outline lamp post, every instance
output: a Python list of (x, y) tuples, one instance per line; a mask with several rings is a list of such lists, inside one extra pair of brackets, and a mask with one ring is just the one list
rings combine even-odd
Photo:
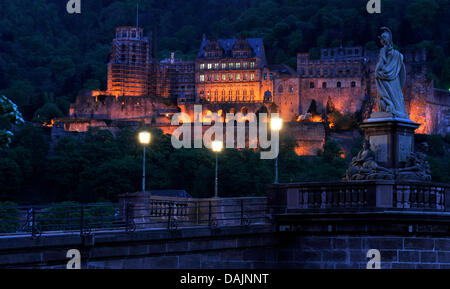
[(214, 197), (217, 198), (219, 198), (218, 191), (218, 156), (219, 152), (223, 149), (223, 142), (218, 140), (216, 140), (212, 142), (212, 150), (215, 152), (216, 156), (215, 176), (215, 193)]
[(142, 183), (142, 191), (145, 192), (145, 186), (146, 180), (145, 171), (146, 147), (150, 142), (151, 138), (151, 134), (150, 133), (146, 131), (143, 131), (139, 133), (139, 141), (143, 146), (143, 164)]
[[(282, 119), (278, 117), (275, 117), (271, 118), (271, 130), (274, 131), (280, 131), (282, 127)], [(276, 144), (277, 147), (276, 148), (277, 155), (275, 161), (275, 178), (274, 183), (277, 184), (278, 182), (278, 162), (279, 144), (279, 140)]]

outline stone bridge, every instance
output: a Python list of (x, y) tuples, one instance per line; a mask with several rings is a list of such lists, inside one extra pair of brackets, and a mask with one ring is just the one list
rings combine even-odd
[[(26, 234), (7, 234), (0, 236), (0, 268), (65, 268), (68, 261), (67, 250), (78, 249), (81, 253), (82, 268), (142, 268), (165, 269), (275, 269), (326, 268), (330, 269), (351, 268), (366, 268), (369, 260), (366, 253), (373, 249), (379, 250), (381, 255), (381, 268), (450, 268), (450, 230), (449, 191), (447, 185), (407, 184), (391, 184), (387, 182), (372, 182), (364, 185), (352, 183), (290, 184), (270, 185), (268, 196), (268, 208), (265, 222), (239, 222), (209, 222), (175, 228), (171, 227), (148, 228), (136, 226), (134, 231), (121, 228), (84, 231), (62, 231), (46, 232), (34, 237)], [(234, 217), (227, 220), (234, 220), (237, 215), (220, 209), (208, 215), (220, 214)], [(265, 202), (266, 198), (259, 198), (252, 206)], [(227, 200), (236, 208), (236, 200)], [(139, 213), (131, 218), (140, 218)]]

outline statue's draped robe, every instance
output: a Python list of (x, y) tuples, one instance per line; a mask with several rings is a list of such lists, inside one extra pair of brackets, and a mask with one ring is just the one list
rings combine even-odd
[(388, 47), (384, 47), (381, 49), (379, 61), (376, 68), (376, 79), (378, 94), (378, 99), (379, 111), (392, 113), (393, 117), (404, 118), (410, 118), (406, 112), (402, 90), (406, 78), (405, 67), (403, 63), (403, 55), (395, 49)]

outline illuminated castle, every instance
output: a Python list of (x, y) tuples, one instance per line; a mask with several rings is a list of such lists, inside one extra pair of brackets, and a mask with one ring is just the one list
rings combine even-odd
[[(286, 122), (304, 121), (319, 122), (326, 120), (330, 107), (342, 114), (360, 112), (363, 117), (374, 109), (376, 94), (374, 74), (377, 52), (366, 51), (361, 47), (345, 47), (322, 49), (319, 59), (312, 59), (308, 53), (298, 53), (297, 58), (297, 71), (284, 64), (267, 64), (264, 45), (262, 38), (208, 39), (204, 35), (195, 61), (186, 61), (176, 58), (173, 52), (170, 58), (158, 61), (155, 56), (154, 41), (149, 37), (145, 37), (143, 29), (136, 27), (119, 27), (113, 40), (108, 68), (108, 91), (84, 91), (70, 107), (70, 115), (65, 130), (86, 131), (89, 126), (105, 126), (120, 122), (144, 122), (155, 126), (170, 125), (171, 115), (180, 111), (187, 113), (193, 121), (193, 105), (202, 104), (204, 114), (215, 112), (221, 114), (241, 112), (278, 112)], [(433, 83), (427, 80), (426, 57), (424, 51), (406, 51), (405, 58), (407, 73), (407, 83), (404, 93), (406, 106), (412, 120), (422, 124), (418, 132), (444, 134), (450, 132), (450, 98), (448, 92), (433, 88)], [(314, 109), (316, 114), (313, 118), (304, 117)], [(325, 139), (322, 131), (320, 138)]]

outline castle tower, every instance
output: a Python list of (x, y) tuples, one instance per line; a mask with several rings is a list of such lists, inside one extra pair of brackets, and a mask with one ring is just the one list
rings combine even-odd
[(113, 41), (110, 61), (108, 65), (108, 93), (117, 96), (142, 96), (149, 95), (149, 71), (151, 71), (152, 60), (151, 55), (151, 42), (148, 38), (143, 36), (143, 29), (138, 27), (118, 27), (116, 30), (116, 36)]

